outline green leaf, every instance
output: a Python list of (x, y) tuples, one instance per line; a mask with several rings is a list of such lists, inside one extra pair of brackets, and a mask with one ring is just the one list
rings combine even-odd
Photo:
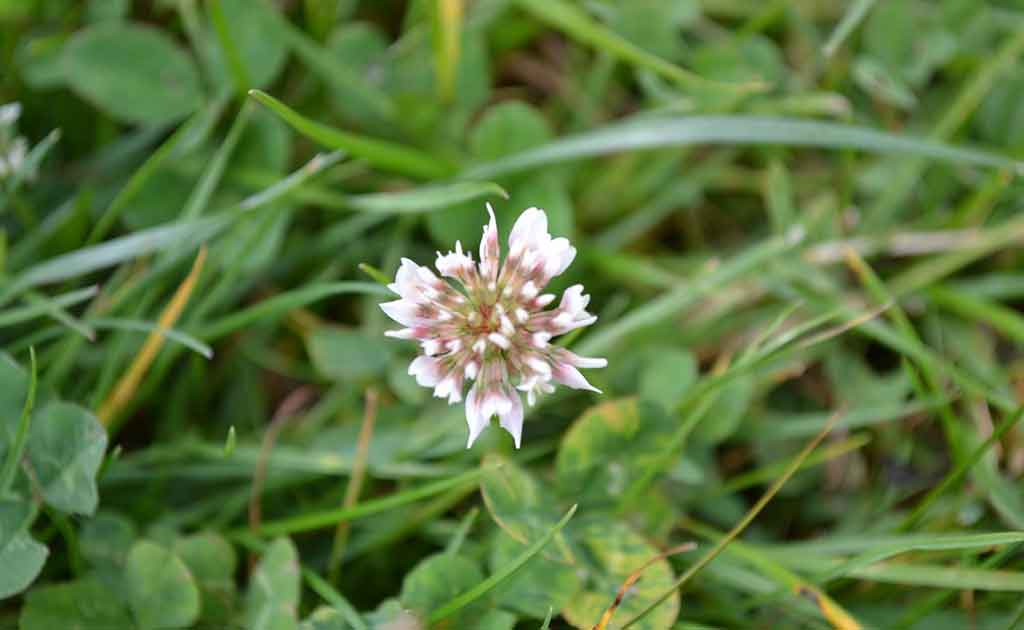
[(140, 25), (117, 22), (106, 22), (79, 30), (68, 43), (64, 55), (67, 79), (74, 91), (114, 118), (126, 122), (156, 124), (184, 117), (199, 107), (203, 99), (197, 71), (191, 60), (168, 36), (157, 30)]
[(697, 425), (694, 434), (699, 440), (712, 445), (718, 444), (730, 438), (736, 431), (746, 417), (755, 393), (755, 382), (752, 377), (740, 376), (724, 386), (713, 402), (710, 409), (706, 412), (707, 420)]
[(227, 624), (233, 615), (237, 598), (235, 580), (235, 574), (237, 567), (237, 557), (233, 547), (221, 536), (212, 532), (202, 532), (177, 540), (174, 546), (174, 552), (179, 556), (195, 578), (200, 592), (201, 600), (201, 617), (204, 622), (215, 624)]
[(390, 359), (393, 347), (363, 332), (325, 326), (316, 329), (306, 337), (306, 346), (315, 367), (321, 375), (336, 381), (344, 381), (367, 378), (384, 373)]
[(93, 514), (98, 504), (98, 492), (95, 478), (104, 455), (107, 443), (107, 436), (105, 430), (91, 413), (76, 405), (60, 402), (51, 402), (39, 410), (32, 422), (27, 452), (35, 477), (41, 488), (44, 499), (55, 508), (67, 512), (81, 514)]
[[(226, 28), (244, 66), (252, 87), (264, 87), (273, 82), (283, 68), (287, 57), (287, 47), (285, 43), (285, 34), (275, 9), (264, 0), (218, 0), (225, 19)], [(205, 42), (213, 60), (213, 69), (218, 84), (225, 84), (230, 81), (224, 58), (224, 54), (215, 37), (211, 37)]]
[(877, 153), (891, 153), (912, 155), (938, 160), (985, 166), (1020, 168), (1019, 163), (1009, 158), (975, 149), (950, 145), (941, 142), (894, 134), (859, 126), (806, 120), (738, 115), (732, 116), (655, 117), (627, 121), (596, 130), (559, 139), (540, 147), (471, 167), (460, 173), (463, 178), (490, 179), (547, 165), (628, 151), (707, 144), (738, 145), (776, 144), (786, 146), (853, 149)]
[(179, 556), (152, 542), (140, 541), (133, 546), (128, 556), (124, 575), (127, 600), (139, 627), (143, 630), (155, 630), (188, 627), (196, 621), (200, 612), (200, 595), (193, 576)]
[(584, 504), (601, 505), (614, 503), (644, 472), (661, 454), (677, 423), (670, 418), (656, 405), (631, 398), (605, 402), (590, 408), (573, 423), (563, 437), (556, 459), (556, 472), (560, 493)]
[[(424, 617), (432, 611), (475, 586), (484, 579), (478, 566), (469, 559), (453, 554), (442, 553), (430, 556), (419, 563), (403, 578), (400, 600), (404, 607)], [(451, 627), (458, 628), (469, 627), (470, 622), (480, 617), (486, 609), (483, 602), (475, 602), (447, 620)]]
[(33, 515), (32, 507), (29, 503), (22, 501), (0, 499), (0, 566), (5, 567), (4, 571), (0, 572), (0, 599), (12, 596), (24, 590), (38, 576), (48, 555), (48, 549), (31, 538), (27, 530)]
[[(501, 455), (490, 453), (483, 460), (480, 488), (483, 499), (489, 513), (499, 527), (515, 540), (523, 544), (528, 544), (541, 538), (558, 522), (559, 516), (556, 500), (532, 475)], [(564, 547), (558, 552), (548, 552), (567, 562), (571, 557)]]
[[(495, 590), (495, 601), (503, 607), (529, 617), (542, 619), (548, 609), (560, 610), (567, 605), (571, 597), (580, 590), (582, 583), (575, 567), (567, 563), (553, 560), (543, 554), (538, 554), (529, 560), (522, 569)], [(524, 549), (524, 545), (499, 531), (494, 537), (490, 547), (489, 567), (493, 573), (510, 564)]]
[(300, 579), (298, 552), (289, 538), (278, 538), (266, 550), (251, 578), (246, 605), (246, 627), (250, 630), (296, 630), (298, 626), (298, 610), (300, 599)]
[[(604, 519), (591, 522), (576, 532), (575, 537), (588, 553), (579, 556), (588, 561), (583, 568), (587, 575), (585, 588), (571, 599), (561, 614), (576, 628), (589, 630), (611, 604), (617, 591), (632, 572), (657, 556), (660, 552), (622, 522)], [(656, 601), (665, 590), (672, 587), (674, 575), (667, 559), (658, 559), (645, 569), (641, 578), (627, 593), (616, 614), (617, 619), (630, 619)], [(678, 591), (632, 627), (636, 630), (661, 630), (672, 627), (679, 613), (680, 597)]]
[(83, 523), (78, 537), (83, 557), (95, 568), (119, 574), (123, 571), (130, 551), (138, 536), (137, 529), (132, 521), (117, 513), (101, 511)]
[(656, 350), (654, 355), (640, 374), (639, 398), (661, 404), (666, 411), (674, 411), (689, 388), (695, 383), (698, 376), (698, 368), (696, 359), (690, 351), (668, 347), (663, 349)]
[(349, 630), (351, 627), (346, 621), (343, 615), (337, 609), (321, 606), (306, 618), (299, 626), (299, 630)]
[(73, 582), (37, 588), (28, 592), (20, 617), (19, 626), (20, 630), (49, 630), (78, 628), (82, 630), (133, 629), (138, 628), (129, 611), (121, 602), (117, 594), (97, 579), (86, 579)]

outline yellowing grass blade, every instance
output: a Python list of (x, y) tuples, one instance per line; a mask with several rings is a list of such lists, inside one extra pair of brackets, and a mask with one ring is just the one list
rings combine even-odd
[(206, 247), (202, 246), (188, 275), (176, 291), (162, 313), (155, 328), (148, 336), (141, 349), (128, 369), (118, 382), (111, 393), (98, 409), (97, 416), (101, 423), (108, 427), (134, 395), (142, 379), (165, 342), (166, 332), (174, 326), (186, 306), (198, 280), (206, 258)]

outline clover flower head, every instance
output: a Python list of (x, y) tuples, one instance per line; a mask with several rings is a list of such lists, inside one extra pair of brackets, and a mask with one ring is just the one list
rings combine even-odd
[(553, 338), (595, 322), (597, 318), (585, 310), (590, 300), (579, 284), (565, 290), (556, 308), (547, 309), (556, 295), (541, 293), (551, 279), (565, 271), (577, 253), (567, 239), (550, 237), (546, 212), (533, 207), (522, 212), (509, 235), (509, 252), (502, 264), (495, 215), (488, 203), (489, 223), (484, 226), (477, 264), (457, 241), (454, 251), (437, 255), (436, 266), (440, 277), (429, 268), (404, 258), (390, 287), (401, 299), (380, 304), (385, 313), (406, 328), (384, 333), (391, 337), (418, 341), (423, 352), (413, 360), (408, 370), (421, 386), (433, 388), (435, 397), (447, 398), (450, 405), (462, 402), (466, 381), (474, 381), (465, 397), (469, 448), (496, 414), (502, 427), (512, 435), (517, 449), (520, 445), (524, 412), (522, 394), (532, 406), (538, 395), (554, 391), (554, 382), (599, 393), (577, 369), (606, 367), (606, 359), (582, 357), (550, 343)]

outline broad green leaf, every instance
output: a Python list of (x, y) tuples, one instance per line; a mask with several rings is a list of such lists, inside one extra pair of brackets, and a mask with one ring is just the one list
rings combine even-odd
[[(480, 479), (480, 490), (488, 512), (501, 529), (521, 544), (528, 544), (539, 539), (557, 523), (560, 516), (555, 498), (532, 475), (501, 455), (491, 453), (486, 455), (482, 464), (483, 473)], [(559, 544), (545, 553), (553, 557), (568, 561), (571, 556), (558, 538)]]
[(196, 69), (190, 58), (165, 34), (146, 26), (116, 22), (106, 22), (79, 30), (68, 43), (64, 55), (66, 77), (74, 91), (113, 117), (125, 122), (156, 124), (184, 117), (198, 108), (203, 98)]
[(300, 576), (297, 550), (289, 538), (278, 538), (265, 551), (250, 581), (246, 605), (246, 627), (250, 630), (296, 630), (298, 626), (298, 610), (300, 598)]
[(333, 380), (344, 381), (368, 378), (383, 373), (390, 359), (393, 346), (386, 344), (376, 337), (372, 337), (360, 331), (325, 326), (315, 330), (306, 337), (307, 350), (317, 371), (325, 377)]
[(46, 586), (30, 590), (26, 596), (18, 626), (22, 630), (51, 630), (62, 629), (105, 630), (109, 629), (132, 630), (138, 628), (129, 610), (125, 607), (117, 593), (98, 580), (87, 579), (68, 583)]
[(681, 401), (687, 390), (695, 383), (698, 376), (697, 361), (691, 352), (669, 347), (654, 351), (654, 355), (644, 367), (640, 375), (639, 388), (640, 399), (659, 403), (668, 412), (674, 411)]
[[(400, 600), (404, 607), (425, 617), (428, 613), (475, 586), (483, 580), (483, 575), (475, 563), (466, 558), (451, 554), (444, 553), (426, 557), (403, 578)], [(486, 609), (484, 602), (475, 602), (447, 620), (451, 627), (472, 628), (472, 621), (479, 619)]]
[(48, 504), (62, 511), (79, 514), (92, 514), (98, 505), (98, 492), (95, 478), (105, 452), (107, 443), (106, 431), (91, 413), (76, 405), (60, 402), (51, 402), (34, 414), (27, 447), (27, 452), (36, 479)]
[[(282, 70), (287, 57), (285, 34), (275, 8), (265, 0), (218, 0), (225, 19), (227, 30), (244, 66), (252, 87), (264, 87), (272, 82)], [(220, 84), (227, 84), (230, 80), (223, 52), (217, 42), (210, 27), (211, 36), (206, 43), (214, 63), (213, 71)]]
[(201, 597), (201, 618), (206, 623), (227, 623), (233, 615), (237, 598), (235, 580), (235, 574), (237, 567), (237, 557), (233, 547), (221, 536), (212, 532), (201, 532), (175, 541), (174, 552), (179, 556), (195, 578)]
[(0, 571), (0, 600), (18, 593), (27, 588), (40, 572), (48, 554), (47, 548), (34, 540), (27, 531), (33, 511), (30, 504), (23, 501), (0, 499), (0, 567), (5, 567), (5, 571)]
[(697, 425), (694, 432), (695, 438), (705, 443), (712, 445), (718, 444), (730, 438), (736, 431), (746, 417), (755, 393), (755, 382), (752, 377), (740, 376), (724, 386), (706, 413), (706, 420)]
[(951, 145), (936, 141), (889, 133), (866, 127), (807, 120), (736, 115), (732, 116), (651, 117), (631, 120), (573, 136), (564, 137), (539, 147), (468, 168), (461, 173), (462, 178), (491, 179), (548, 165), (629, 151), (708, 144), (737, 145), (754, 145), (775, 144), (784, 146), (853, 149), (876, 153), (906, 154), (936, 160), (1015, 169), (1020, 165), (1012, 159), (976, 149)]
[[(603, 519), (593, 521), (574, 533), (577, 543), (585, 547), (587, 553), (580, 553), (580, 561), (585, 563), (581, 568), (585, 584), (583, 591), (570, 599), (562, 614), (574, 628), (590, 630), (613, 601), (616, 593), (630, 574), (658, 555), (659, 551), (622, 522)], [(617, 619), (624, 620), (632, 618), (654, 602), (667, 589), (673, 586), (674, 574), (667, 560), (659, 559), (645, 569), (640, 580), (628, 591), (616, 614)], [(678, 591), (631, 628), (638, 630), (661, 630), (672, 627), (679, 613), (680, 597)]]
[(128, 555), (124, 574), (126, 597), (140, 630), (154, 630), (190, 627), (198, 618), (200, 611), (200, 594), (193, 577), (181, 558), (157, 544), (146, 541), (138, 541), (131, 549)]
[(113, 572), (119, 574), (123, 571), (130, 551), (138, 536), (135, 524), (129, 519), (117, 513), (101, 511), (83, 523), (79, 535), (79, 541), (83, 556), (93, 568)]
[[(560, 610), (567, 605), (571, 597), (576, 594), (582, 584), (575, 567), (563, 561), (556, 561), (544, 554), (537, 554), (520, 571), (495, 590), (495, 600), (501, 606), (532, 618), (542, 618), (549, 608)], [(502, 532), (498, 532), (494, 537), (490, 546), (489, 566), (492, 573), (509, 564), (522, 552), (525, 546)]]
[(659, 406), (631, 398), (605, 402), (592, 407), (577, 419), (564, 435), (556, 459), (556, 468), (559, 490), (564, 496), (587, 505), (603, 505), (614, 503), (644, 472), (660, 456), (676, 425)]

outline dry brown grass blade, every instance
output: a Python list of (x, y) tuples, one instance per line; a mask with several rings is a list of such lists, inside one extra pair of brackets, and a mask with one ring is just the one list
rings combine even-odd
[(619, 589), (613, 602), (605, 612), (599, 621), (593, 628), (593, 630), (606, 630), (615, 612), (622, 602), (628, 591), (641, 577), (643, 572), (654, 563), (676, 554), (694, 550), (698, 546), (693, 542), (687, 542), (671, 548), (662, 553), (655, 556), (650, 559), (630, 574)]
[(820, 611), (825, 618), (837, 630), (862, 630), (862, 626), (844, 610), (822, 592), (810, 585), (802, 584), (795, 589), (797, 594), (811, 601)]
[(178, 288), (161, 314), (155, 329), (151, 331), (139, 352), (128, 369), (115, 386), (110, 395), (106, 398), (97, 411), (97, 417), (104, 426), (109, 427), (135, 394), (144, 376), (165, 342), (167, 331), (172, 328), (179, 318), (188, 302), (200, 276), (207, 254), (206, 248), (202, 245), (188, 275)]

